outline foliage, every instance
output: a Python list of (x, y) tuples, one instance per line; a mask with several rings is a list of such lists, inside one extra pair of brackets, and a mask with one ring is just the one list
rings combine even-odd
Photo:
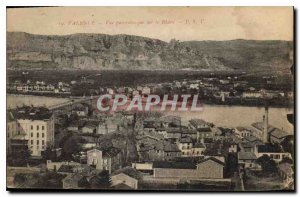
[(277, 167), (275, 161), (270, 158), (269, 156), (265, 155), (262, 156), (257, 159), (257, 163), (260, 165), (261, 165), (263, 172), (267, 174), (273, 174), (277, 172)]

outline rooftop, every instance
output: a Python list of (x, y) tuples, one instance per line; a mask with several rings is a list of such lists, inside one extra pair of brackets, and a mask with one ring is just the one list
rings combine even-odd
[(252, 152), (238, 152), (238, 159), (241, 160), (253, 160), (257, 159), (256, 155)]
[(275, 144), (267, 144), (263, 145), (257, 145), (257, 151), (260, 153), (282, 153), (283, 151), (281, 147), (279, 146), (281, 145)]
[(196, 169), (196, 167), (193, 163), (180, 161), (173, 162), (169, 161), (154, 161), (153, 164), (153, 168), (164, 168), (181, 169)]
[(140, 172), (137, 170), (133, 168), (128, 166), (128, 167), (123, 168), (116, 171), (111, 174), (114, 175), (115, 175), (123, 173), (129, 176), (138, 180), (142, 178), (142, 176), (141, 172)]
[[(273, 136), (279, 139), (292, 135), (288, 133), (271, 125), (268, 125), (268, 133)], [(255, 122), (257, 123), (253, 123), (252, 126), (261, 131), (263, 131), (264, 127), (263, 122)]]
[(18, 108), (11, 111), (13, 113), (9, 116), (16, 118), (14, 119), (21, 119), (38, 120), (46, 120), (51, 118), (52, 114), (52, 112), (48, 109), (44, 107), (37, 107), (23, 106), (25, 107)]
[(225, 166), (225, 163), (219, 160), (214, 157), (209, 157), (205, 159), (199, 161), (197, 165), (198, 165), (205, 162), (209, 160), (211, 160), (221, 165)]

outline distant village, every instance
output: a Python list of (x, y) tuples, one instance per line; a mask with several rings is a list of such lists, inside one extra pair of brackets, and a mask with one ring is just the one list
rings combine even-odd
[(267, 100), (269, 106), (281, 107), (292, 106), (294, 95), (292, 90), (285, 89), (287, 87), (281, 87), (276, 81), (278, 76), (266, 76), (262, 77), (264, 82), (259, 84), (253, 84), (236, 76), (221, 77), (205, 77), (200, 80), (174, 80), (173, 82), (163, 83), (146, 84), (141, 86), (123, 87), (99, 87), (92, 78), (98, 76), (97, 75), (85, 76), (78, 80), (73, 80), (70, 82), (64, 82), (46, 83), (45, 81), (17, 80), (8, 82), (7, 87), (7, 92), (13, 94), (23, 94), (42, 95), (58, 97), (77, 97), (106, 94), (124, 94), (131, 98), (137, 95), (147, 95), (151, 94), (162, 95), (167, 94), (171, 95), (178, 94), (192, 94), (190, 95), (198, 94), (203, 101), (208, 104), (235, 105), (260, 106), (264, 106)]
[[(16, 188), (104, 189), (129, 190), (152, 190), (185, 189), (204, 191), (249, 191), (294, 189), (294, 135), (269, 124), (268, 106), (266, 106), (260, 122), (254, 122), (250, 125), (243, 125), (235, 128), (219, 127), (217, 122), (211, 122), (195, 117), (186, 122), (182, 121), (181, 117), (168, 115), (158, 112), (137, 112), (119, 111), (112, 114), (98, 113), (94, 105), (87, 100), (79, 102), (73, 102), (67, 105), (48, 108), (40, 106), (20, 106), (14, 109), (7, 109), (7, 187)], [(166, 88), (171, 92), (178, 90), (185, 92), (195, 91), (207, 95), (214, 93), (213, 97), (223, 102), (231, 98), (273, 98), (291, 96), (291, 93), (276, 91), (258, 90), (247, 86), (246, 82), (238, 81), (232, 82), (232, 79), (220, 80), (213, 78), (207, 78), (202, 80), (190, 81), (175, 81), (171, 83), (140, 86), (133, 88), (126, 87), (98, 89), (97, 95), (102, 91), (112, 94), (117, 92), (131, 95), (140, 94), (146, 95)], [(28, 82), (24, 84), (18, 83), (8, 84), (10, 91), (23, 92), (48, 92), (70, 94), (70, 87), (74, 82), (67, 84), (60, 82), (54, 85), (43, 82)], [(239, 95), (234, 88), (244, 86), (246, 90)]]

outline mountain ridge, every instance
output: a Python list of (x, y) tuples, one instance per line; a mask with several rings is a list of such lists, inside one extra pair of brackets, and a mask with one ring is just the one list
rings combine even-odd
[[(116, 35), (98, 34), (87, 34), (81, 33), (66, 35), (41, 35), (31, 34), (24, 32), (7, 32), (7, 69), (74, 69), (95, 70), (104, 69), (161, 70), (193, 70), (216, 71), (227, 71), (239, 69), (249, 69), (263, 67), (267, 69), (275, 63), (275, 67), (287, 67), (291, 62), (288, 56), (293, 47), (292, 42), (286, 41), (263, 41), (243, 40), (219, 41), (186, 41), (180, 42), (174, 39), (169, 42), (140, 36), (121, 34)], [(250, 62), (250, 65), (244, 65)]]

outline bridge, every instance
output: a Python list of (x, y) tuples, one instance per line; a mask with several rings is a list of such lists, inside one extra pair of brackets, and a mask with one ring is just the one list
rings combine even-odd
[(72, 100), (57, 104), (49, 106), (48, 109), (52, 111), (64, 109), (71, 107), (77, 104), (83, 103), (87, 103), (91, 104), (91, 101), (96, 97), (90, 96), (92, 97), (88, 97), (82, 98), (83, 97), (77, 98), (72, 99), (71, 97)]

